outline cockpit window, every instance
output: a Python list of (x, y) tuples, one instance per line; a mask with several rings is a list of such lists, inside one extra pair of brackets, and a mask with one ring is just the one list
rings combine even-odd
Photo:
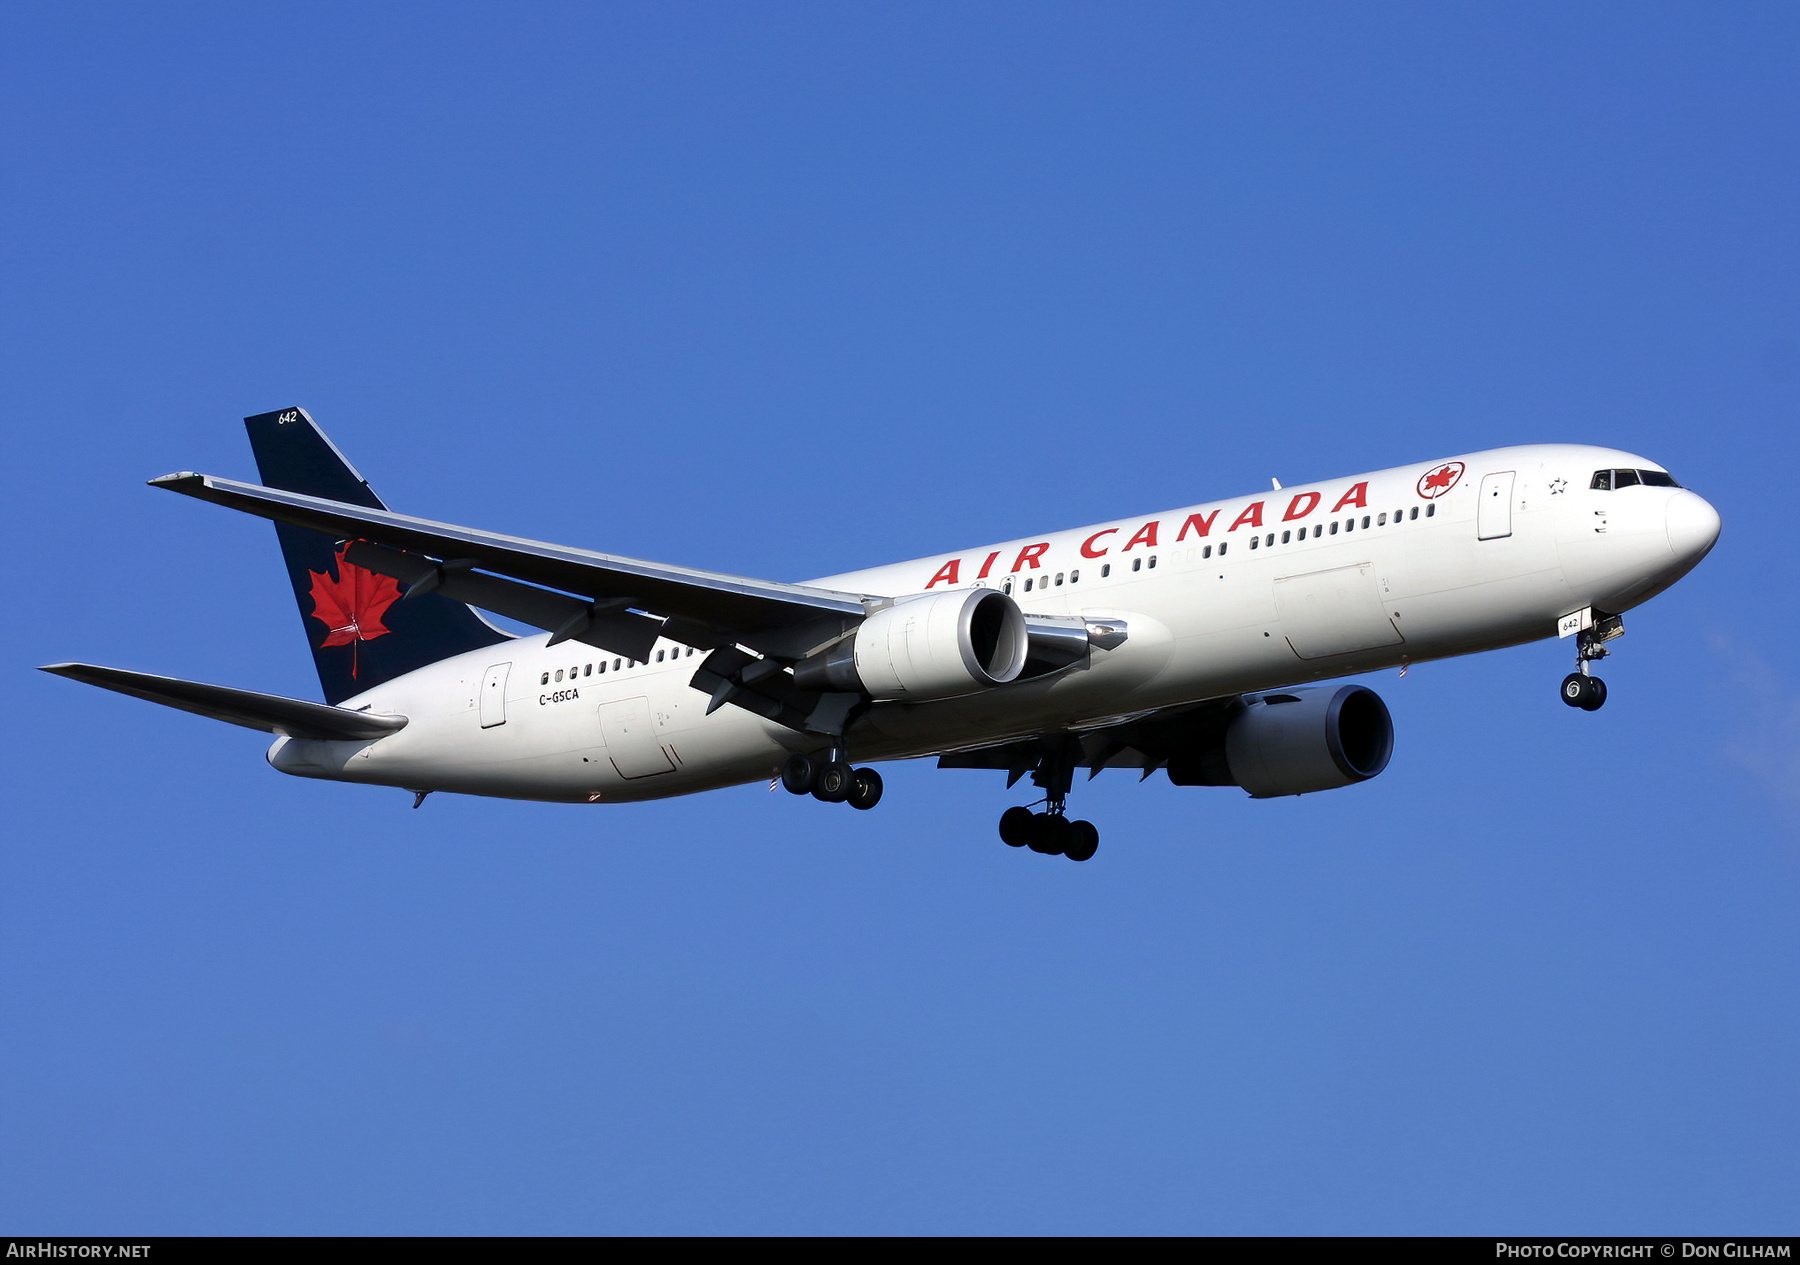
[(1680, 488), (1680, 484), (1665, 472), (1650, 470), (1617, 469), (1596, 471), (1589, 485), (1592, 490), (1612, 491), (1641, 484), (1645, 486)]

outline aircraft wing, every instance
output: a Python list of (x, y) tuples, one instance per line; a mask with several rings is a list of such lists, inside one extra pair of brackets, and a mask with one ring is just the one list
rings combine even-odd
[(429, 521), (396, 513), (188, 472), (151, 479), (151, 485), (351, 542), (345, 557), (352, 563), (409, 584), (409, 593), (431, 591), (552, 631), (552, 643), (573, 639), (642, 660), (659, 635), (703, 649), (743, 645), (774, 658), (796, 659), (854, 627), (867, 613), (859, 595), (659, 564)]
[(46, 672), (248, 728), (298, 738), (352, 740), (372, 740), (400, 730), (408, 723), (404, 716), (372, 714), (290, 698), (95, 665), (64, 663), (42, 667)]

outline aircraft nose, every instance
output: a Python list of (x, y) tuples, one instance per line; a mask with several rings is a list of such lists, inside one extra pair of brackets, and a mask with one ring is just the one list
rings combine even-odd
[(1714, 546), (1721, 529), (1721, 518), (1711, 504), (1693, 492), (1681, 490), (1671, 498), (1666, 509), (1666, 527), (1670, 546), (1677, 558), (1689, 563), (1696, 562)]

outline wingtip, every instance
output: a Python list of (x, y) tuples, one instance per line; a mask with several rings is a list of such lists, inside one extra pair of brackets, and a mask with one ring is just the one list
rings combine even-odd
[(147, 480), (149, 486), (180, 490), (184, 484), (204, 484), (204, 476), (192, 471), (179, 471)]

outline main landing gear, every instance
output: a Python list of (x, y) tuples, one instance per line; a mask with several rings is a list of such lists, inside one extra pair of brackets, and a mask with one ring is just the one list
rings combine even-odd
[(1033, 782), (1046, 790), (1045, 811), (1035, 813), (1028, 807), (1011, 807), (1001, 817), (998, 830), (1002, 841), (1011, 847), (1026, 847), (1035, 852), (1048, 855), (1062, 855), (1074, 861), (1086, 861), (1095, 855), (1100, 840), (1097, 828), (1085, 820), (1068, 820), (1065, 811), (1065, 799), (1072, 783), (1073, 763), (1066, 758), (1046, 756), (1032, 775)]
[(879, 801), (884, 790), (881, 776), (872, 768), (854, 768), (845, 760), (841, 749), (834, 749), (821, 754), (794, 753), (783, 764), (780, 776), (781, 783), (789, 792), (798, 795), (811, 794), (823, 803), (847, 803), (859, 810), (871, 810)]
[(1596, 620), (1592, 627), (1576, 633), (1577, 670), (1564, 678), (1560, 692), (1564, 704), (1592, 712), (1603, 706), (1607, 698), (1607, 688), (1604, 680), (1590, 673), (1590, 664), (1609, 655), (1603, 644), (1623, 634), (1622, 617), (1615, 615)]

